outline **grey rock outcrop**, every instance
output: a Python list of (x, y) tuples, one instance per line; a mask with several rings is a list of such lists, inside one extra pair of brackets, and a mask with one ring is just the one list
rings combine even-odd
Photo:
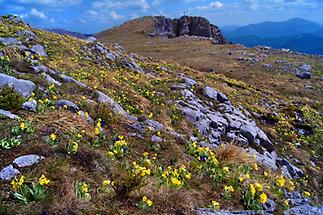
[(55, 105), (56, 108), (62, 108), (66, 107), (69, 111), (75, 112), (79, 111), (79, 107), (74, 103), (70, 101), (66, 100), (58, 100)]
[(9, 111), (4, 110), (0, 109), (0, 117), (3, 117), (11, 119), (18, 119), (19, 117), (17, 115), (13, 114)]
[(32, 82), (28, 80), (18, 79), (12, 76), (7, 75), (2, 73), (0, 73), (0, 88), (6, 86), (10, 86), (14, 88), (14, 90), (22, 96), (26, 98), (29, 98), (32, 94), (32, 93), (35, 88), (35, 84)]
[(17, 175), (20, 173), (19, 170), (16, 169), (12, 166), (14, 165), (9, 165), (5, 167), (0, 171), (0, 179), (3, 180), (7, 181), (11, 180)]
[(30, 100), (23, 103), (22, 108), (25, 110), (33, 112), (36, 112), (37, 105), (37, 101), (33, 99), (34, 100)]
[(41, 55), (46, 57), (47, 55), (46, 51), (45, 51), (44, 47), (39, 44), (35, 45), (33, 45), (31, 49), (31, 51), (38, 55)]
[(323, 213), (323, 206), (317, 206), (317, 207), (316, 207), (308, 204), (304, 205), (292, 208), (288, 210), (283, 213), (285, 215), (318, 215), (322, 215)]
[(42, 160), (44, 159), (44, 157), (36, 155), (32, 155), (34, 154), (30, 155), (27, 155), (21, 156), (17, 158), (13, 161), (13, 164), (20, 168), (32, 166), (32, 165), (37, 164)]
[(153, 18), (154, 20), (154, 31), (148, 36), (155, 37), (164, 37), (173, 38), (186, 35), (191, 36), (198, 36), (208, 38), (212, 38), (213, 44), (226, 44), (227, 42), (217, 26), (213, 25), (205, 18), (201, 17), (197, 17), (183, 16), (178, 19), (170, 19), (163, 16), (157, 16)]
[(21, 45), (22, 43), (22, 42), (15, 38), (10, 37), (8, 38), (1, 38), (0, 36), (0, 43), (1, 43), (5, 45)]
[(249, 118), (237, 108), (233, 106), (229, 100), (225, 95), (210, 87), (203, 87), (203, 95), (206, 99), (201, 98), (201, 95), (197, 96), (196, 92), (192, 90), (192, 84), (195, 84), (194, 80), (188, 82), (186, 81), (191, 79), (181, 77), (184, 78), (180, 85), (173, 86), (172, 89), (180, 92), (182, 96), (181, 100), (176, 101), (177, 105), (184, 115), (189, 123), (190, 123), (207, 139), (199, 144), (202, 146), (217, 147), (224, 141), (234, 141), (248, 148), (249, 153), (256, 155), (257, 162), (261, 163), (265, 166), (275, 170), (279, 167), (288, 178), (297, 178), (302, 177), (303, 171), (293, 165), (285, 159), (278, 158), (274, 148), (274, 146), (265, 133), (257, 126), (255, 121)]

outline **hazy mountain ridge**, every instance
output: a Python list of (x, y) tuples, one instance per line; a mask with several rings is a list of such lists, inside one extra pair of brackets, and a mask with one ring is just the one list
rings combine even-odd
[(87, 38), (92, 36), (92, 34), (85, 34), (77, 32), (70, 31), (63, 29), (56, 28), (54, 29), (46, 29), (47, 31), (55, 33), (62, 35), (68, 35), (82, 39), (87, 39)]
[(281, 22), (264, 22), (256, 24), (253, 24), (237, 28), (233, 30), (227, 29), (225, 27), (223, 33), (231, 42), (238, 43), (251, 47), (258, 45), (264, 45), (271, 46), (275, 48), (285, 48), (304, 53), (310, 54), (314, 54), (323, 55), (322, 43), (323, 45), (323, 26), (315, 22), (309, 21), (302, 19), (296, 18)]

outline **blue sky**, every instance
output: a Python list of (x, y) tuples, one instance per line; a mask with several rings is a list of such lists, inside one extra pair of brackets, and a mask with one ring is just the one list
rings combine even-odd
[(237, 25), (244, 25), (268, 20), (273, 21), (279, 21), (297, 17), (303, 18), (321, 23), (323, 22), (323, 0), (118, 0), (96, 0), (92, 1), (86, 0), (0, 0), (0, 15), (9, 14), (16, 14), (22, 17), (25, 21), (38, 28), (59, 28), (86, 33), (95, 33), (120, 24), (130, 19), (148, 15), (163, 15), (174, 18), (184, 14), (203, 16), (209, 19), (212, 23), (220, 26)]

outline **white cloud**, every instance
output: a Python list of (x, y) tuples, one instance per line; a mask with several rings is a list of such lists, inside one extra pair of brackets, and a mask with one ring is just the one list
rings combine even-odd
[(81, 3), (83, 1), (81, 0), (19, 0), (20, 3), (30, 4), (34, 4), (45, 5), (53, 7), (61, 7), (77, 5)]
[(41, 19), (46, 19), (47, 17), (44, 12), (38, 10), (34, 8), (30, 11), (29, 15), (30, 14), (32, 16), (37, 17)]
[(111, 11), (109, 15), (110, 15), (110, 17), (114, 20), (118, 20), (124, 18), (122, 16), (117, 14), (115, 11)]
[(195, 8), (198, 10), (202, 10), (217, 9), (221, 8), (225, 5), (224, 4), (218, 1), (214, 1), (216, 2), (211, 2), (209, 5), (205, 6), (199, 6)]
[(100, 1), (96, 1), (92, 3), (93, 7), (96, 8), (112, 8), (116, 9), (133, 8), (137, 8), (145, 10), (149, 9), (150, 7), (147, 1), (145, 0), (129, 0), (125, 1), (117, 0), (102, 0)]

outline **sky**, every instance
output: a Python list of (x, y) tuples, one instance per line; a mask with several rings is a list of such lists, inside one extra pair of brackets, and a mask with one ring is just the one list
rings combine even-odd
[(172, 18), (176, 18), (183, 15), (202, 16), (208, 18), (211, 23), (219, 26), (244, 25), (266, 21), (281, 21), (296, 17), (314, 21), (323, 24), (323, 0), (217, 0), (219, 1), (211, 0), (96, 0), (92, 1), (86, 0), (0, 0), (0, 15), (13, 14), (18, 15), (34, 27), (50, 29), (53, 28), (62, 28), (68, 30), (85, 33), (95, 33), (119, 25), (128, 20), (143, 16), (158, 15), (163, 15)]

